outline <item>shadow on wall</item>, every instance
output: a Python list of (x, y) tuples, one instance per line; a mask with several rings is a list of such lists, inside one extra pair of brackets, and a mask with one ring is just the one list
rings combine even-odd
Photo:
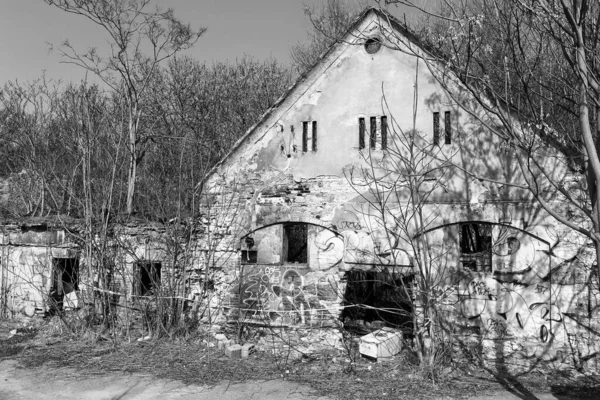
[[(552, 267), (549, 243), (525, 231), (509, 226), (477, 221), (470, 221), (443, 226), (425, 233), (438, 248), (455, 246), (455, 255), (449, 259), (442, 270), (444, 286), (444, 307), (441, 313), (448, 324), (459, 334), (468, 335), (475, 327), (483, 339), (492, 339), (483, 348), (484, 353), (492, 359), (502, 358), (523, 352), (526, 358), (535, 362), (541, 360), (561, 362), (570, 362), (573, 357), (580, 358), (597, 352), (593, 347), (586, 347), (573, 341), (576, 336), (581, 343), (594, 332), (590, 328), (592, 311), (583, 301), (589, 298), (589, 277), (575, 276), (573, 265), (560, 264)], [(588, 327), (575, 325), (570, 319), (588, 320)], [(509, 344), (503, 342), (518, 339)]]

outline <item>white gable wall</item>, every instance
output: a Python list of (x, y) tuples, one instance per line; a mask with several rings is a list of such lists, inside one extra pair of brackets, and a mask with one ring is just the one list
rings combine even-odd
[[(368, 148), (370, 117), (376, 116), (378, 128), (381, 116), (386, 114), (390, 127), (397, 124), (397, 131), (412, 130), (414, 115), (416, 128), (428, 142), (433, 140), (433, 112), (440, 112), (440, 138), (442, 151), (459, 167), (496, 180), (511, 182), (520, 181), (517, 165), (510, 158), (511, 151), (503, 151), (502, 141), (483, 128), (482, 124), (458, 107), (435, 80), (424, 62), (411, 54), (385, 47), (375, 54), (368, 54), (362, 45), (364, 38), (377, 34), (379, 30), (376, 14), (372, 13), (360, 25), (361, 34), (351, 35), (347, 38), (357, 44), (342, 43), (323, 60), (287, 97), (270, 115), (248, 134), (219, 167), (228, 181), (247, 179), (249, 174), (260, 173), (262, 182), (269, 176), (292, 175), (295, 181), (322, 176), (343, 177), (343, 168), (361, 160), (358, 148), (359, 117), (365, 118), (366, 135), (365, 140)], [(446, 185), (447, 193), (439, 195), (446, 201), (468, 201), (490, 188), (456, 168)], [(531, 198), (525, 191), (515, 191), (506, 187), (493, 190), (496, 196), (508, 196), (513, 200)], [(452, 121), (452, 145), (444, 144), (444, 114), (450, 110)], [(308, 120), (308, 152), (302, 152), (302, 124)], [(317, 152), (312, 151), (312, 120), (318, 123)], [(415, 89), (418, 93), (415, 111)]]
[[(485, 282), (493, 282), (495, 293), (508, 293), (513, 284), (523, 285), (529, 300), (517, 308), (505, 310), (508, 299), (494, 300), (481, 293), (457, 292), (460, 302), (452, 306), (459, 316), (455, 324), (478, 324), (487, 337), (502, 338), (512, 335), (531, 337), (542, 350), (548, 337), (538, 337), (547, 317), (528, 311), (533, 304), (552, 304), (555, 319), (547, 325), (558, 340), (566, 341), (566, 331), (557, 331), (557, 313), (573, 313), (589, 292), (580, 290), (585, 279), (565, 272), (570, 268), (566, 263), (560, 273), (561, 283), (546, 282), (550, 269), (575, 255), (580, 248), (581, 238), (559, 225), (536, 205), (527, 191), (480, 181), (464, 171), (502, 182), (521, 183), (521, 176), (512, 151), (503, 141), (484, 128), (483, 124), (456, 104), (454, 100), (469, 101), (468, 96), (458, 90), (453, 100), (435, 79), (424, 62), (410, 53), (384, 47), (374, 54), (368, 54), (362, 45), (365, 38), (379, 33), (377, 14), (371, 11), (358, 25), (356, 34), (347, 36), (347, 42), (338, 45), (254, 128), (242, 139), (210, 178), (208, 187), (215, 193), (233, 192), (240, 207), (236, 212), (237, 238), (249, 232), (257, 241), (258, 259), (278, 260), (268, 265), (261, 263), (255, 268), (261, 276), (232, 284), (232, 292), (261, 297), (247, 282), (269, 282), (264, 291), (292, 269), (306, 287), (322, 284), (336, 291), (325, 298), (305, 296), (313, 300), (296, 306), (314, 313), (326, 310), (329, 317), (336, 317), (345, 290), (344, 275), (347, 270), (380, 267), (389, 263), (381, 254), (396, 250), (400, 260), (406, 261), (411, 250), (400, 244), (390, 243), (383, 227), (371, 216), (361, 197), (361, 189), (351, 185), (344, 173), (350, 165), (363, 163), (359, 148), (359, 118), (365, 119), (365, 146), (369, 147), (370, 118), (387, 116), (389, 126), (405, 132), (415, 127), (425, 141), (433, 141), (433, 112), (440, 112), (440, 158), (449, 158), (454, 165), (447, 173), (443, 189), (437, 189), (425, 211), (430, 227), (449, 226), (432, 232), (432, 244), (442, 246), (458, 246), (459, 225), (448, 225), (463, 221), (485, 221), (505, 224), (493, 230), (521, 241), (520, 253), (507, 256), (500, 254), (493, 257), (493, 274), (466, 274), (459, 282), (447, 281), (458, 290), (465, 287), (492, 287)], [(281, 227), (254, 234), (254, 230), (291, 221), (306, 222), (336, 231), (339, 236), (326, 229), (309, 230), (310, 253), (308, 265), (288, 265), (282, 257), (285, 239)], [(452, 123), (452, 144), (444, 144), (444, 114), (450, 110)], [(556, 165), (552, 172), (558, 177), (566, 175), (565, 165), (549, 151), (548, 165)], [(308, 152), (302, 150), (302, 130), (304, 121), (308, 121)], [(317, 152), (312, 152), (312, 121), (318, 122)], [(456, 256), (445, 266), (453, 274), (462, 267)], [(268, 305), (271, 316), (280, 313), (282, 302)], [(524, 327), (516, 320), (527, 310), (530, 322)], [(237, 266), (243, 274), (254, 273), (254, 266)], [(314, 315), (306, 311), (300, 320), (315, 322)], [(551, 243), (554, 257), (549, 261), (545, 244)], [(498, 313), (515, 317), (500, 322)], [(279, 291), (273, 291), (269, 299), (280, 299)], [(385, 153), (377, 149), (373, 152), (380, 158)], [(491, 323), (501, 327), (492, 332)], [(268, 238), (268, 246), (259, 241)], [(474, 108), (473, 113), (484, 114)]]

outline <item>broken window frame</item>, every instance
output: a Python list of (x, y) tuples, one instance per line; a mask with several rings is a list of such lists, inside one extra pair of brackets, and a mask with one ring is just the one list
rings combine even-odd
[(479, 222), (468, 222), (459, 224), (459, 241), (460, 259), (461, 267), (475, 272), (492, 272), (492, 255), (493, 241), (492, 236), (493, 226), (491, 223)]

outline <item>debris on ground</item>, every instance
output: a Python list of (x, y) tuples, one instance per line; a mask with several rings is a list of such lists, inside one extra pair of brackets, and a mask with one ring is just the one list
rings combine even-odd
[[(450, 365), (439, 367), (433, 374), (418, 366), (409, 348), (403, 348), (399, 354), (382, 362), (362, 357), (358, 350), (358, 341), (340, 339), (341, 335), (323, 332), (297, 332), (293, 335), (265, 330), (243, 341), (226, 331), (216, 333), (210, 330), (199, 332), (184, 339), (152, 336), (145, 334), (132, 335), (131, 341), (116, 337), (107, 332), (100, 334), (91, 332), (78, 339), (66, 333), (57, 321), (49, 321), (35, 328), (13, 325), (0, 331), (0, 360), (9, 358), (18, 360), (26, 368), (57, 368), (69, 367), (77, 370), (79, 376), (93, 376), (118, 372), (147, 374), (181, 381), (187, 384), (215, 385), (224, 380), (239, 382), (254, 380), (287, 379), (310, 385), (322, 395), (343, 399), (409, 398), (414, 399), (447, 398), (460, 399), (477, 394), (492, 393), (512, 387), (527, 388), (533, 392), (578, 393), (583, 396), (598, 390), (600, 383), (598, 376), (575, 371), (549, 372), (536, 372), (515, 376), (500, 376), (482, 367)], [(336, 343), (338, 347), (323, 345), (314, 338), (328, 339)], [(217, 343), (238, 341), (219, 348)]]

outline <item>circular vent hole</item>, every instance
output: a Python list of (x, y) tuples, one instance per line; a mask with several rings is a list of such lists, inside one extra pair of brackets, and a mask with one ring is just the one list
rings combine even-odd
[(369, 38), (365, 43), (364, 47), (365, 47), (366, 52), (369, 54), (373, 54), (379, 51), (382, 45), (381, 40), (378, 38)]

